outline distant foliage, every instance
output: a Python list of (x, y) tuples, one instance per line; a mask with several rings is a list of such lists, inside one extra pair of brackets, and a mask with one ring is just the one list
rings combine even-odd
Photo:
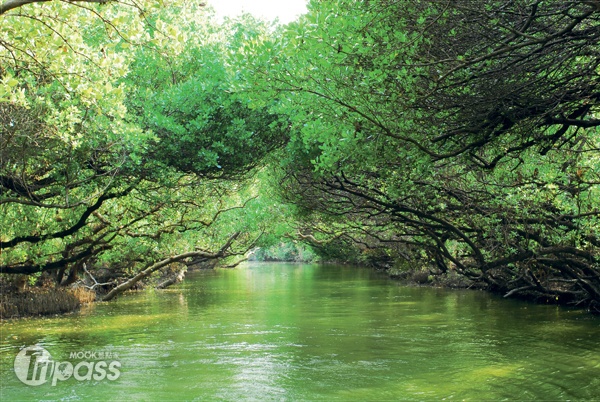
[(283, 242), (266, 248), (260, 248), (253, 253), (250, 258), (251, 260), (262, 261), (302, 262), (314, 262), (319, 260), (319, 258), (311, 248), (300, 243), (287, 242)]

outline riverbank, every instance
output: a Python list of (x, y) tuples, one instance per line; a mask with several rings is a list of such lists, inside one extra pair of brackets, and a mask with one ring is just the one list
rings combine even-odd
[[(86, 270), (84, 275), (77, 281), (69, 285), (57, 285), (52, 275), (43, 275), (32, 280), (27, 275), (10, 276), (0, 275), (0, 320), (15, 319), (30, 317), (68, 314), (78, 311), (83, 305), (101, 300), (120, 283), (125, 282), (131, 278), (124, 272), (102, 268)], [(216, 265), (215, 261), (192, 261), (189, 265), (173, 264), (163, 271), (159, 272), (135, 283), (129, 290), (142, 291), (150, 288), (163, 289), (182, 281), (186, 273), (198, 270), (213, 269)]]
[(600, 315), (600, 306), (593, 302), (586, 304), (579, 302), (567, 293), (561, 296), (543, 293), (533, 289), (516, 292), (502, 288), (493, 286), (482, 281), (471, 280), (453, 271), (442, 273), (436, 272), (435, 269), (417, 269), (399, 270), (392, 268), (390, 269), (383, 269), (391, 278), (398, 281), (405, 286), (424, 286), (449, 289), (475, 289), (485, 291), (491, 294), (501, 296), (506, 299), (514, 299), (534, 304), (554, 305), (583, 310), (595, 315)]
[(96, 293), (82, 287), (75, 288), (32, 288), (21, 291), (2, 288), (0, 298), (0, 320), (38, 316), (62, 314), (70, 313), (76, 311), (84, 304), (93, 302), (96, 298)]

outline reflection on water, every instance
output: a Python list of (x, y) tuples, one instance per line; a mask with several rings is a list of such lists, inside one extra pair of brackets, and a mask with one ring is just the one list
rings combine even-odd
[[(295, 400), (502, 399), (600, 399), (600, 320), (585, 313), (548, 306), (539, 306), (492, 297), (482, 292), (402, 287), (371, 270), (329, 265), (257, 264), (236, 269), (191, 273), (182, 285), (165, 291), (130, 294), (113, 303), (102, 303), (67, 317), (22, 320), (5, 323), (1, 328), (1, 400), (64, 400), (114, 399), (143, 400)], [(56, 385), (26, 386), (17, 379), (11, 366), (19, 348), (37, 343), (45, 347), (55, 360), (68, 360), (70, 352), (100, 350), (115, 353), (122, 367), (118, 381), (75, 381), (74, 377)]]

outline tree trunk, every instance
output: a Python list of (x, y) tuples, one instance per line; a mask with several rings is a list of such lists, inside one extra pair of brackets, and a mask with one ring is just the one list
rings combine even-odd
[(181, 269), (179, 272), (173, 275), (166, 280), (158, 284), (155, 288), (158, 289), (164, 289), (172, 285), (180, 282), (184, 279), (186, 271), (186, 269)]
[(130, 279), (114, 288), (102, 298), (102, 301), (107, 301), (111, 300), (121, 293), (129, 289), (141, 280), (147, 277), (154, 272), (172, 263), (181, 261), (188, 258), (200, 257), (204, 257), (207, 259), (214, 259), (224, 257), (227, 251), (233, 242), (240, 234), (240, 231), (231, 236), (222, 248), (218, 252), (214, 253), (203, 251), (198, 251), (181, 254), (165, 259), (154, 264), (143, 270)]

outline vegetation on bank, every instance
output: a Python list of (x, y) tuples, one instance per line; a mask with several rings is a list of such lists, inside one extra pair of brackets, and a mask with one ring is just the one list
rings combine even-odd
[(252, 261), (261, 261), (265, 262), (269, 261), (290, 262), (303, 262), (307, 263), (316, 262), (320, 262), (319, 256), (308, 246), (302, 243), (294, 242), (281, 242), (281, 243), (267, 247), (255, 249), (248, 259)]
[(248, 16), (219, 23), (199, 0), (171, 6), (159, 1), (89, 1), (17, 2), (6, 0), (0, 3), (0, 200), (0, 271), (3, 276), (27, 275), (33, 281), (44, 273), (58, 289), (86, 280), (86, 271), (118, 272), (106, 293), (112, 297), (149, 277), (193, 261), (234, 265), (259, 246), (263, 258), (291, 258), (305, 252), (311, 259), (345, 261), (375, 266), (397, 276), (416, 267), (425, 283), (444, 277), (513, 297), (524, 296), (600, 310), (600, 69), (600, 9), (596, 2), (485, 1), (475, 7), (472, 1), (310, 1), (308, 14), (286, 26), (271, 25)]

